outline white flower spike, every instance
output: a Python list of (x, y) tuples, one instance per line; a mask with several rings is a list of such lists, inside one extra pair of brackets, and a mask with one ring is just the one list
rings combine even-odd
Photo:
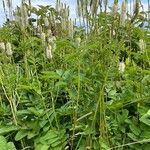
[(12, 56), (13, 52), (12, 50), (12, 46), (10, 42), (7, 42), (6, 45), (6, 53), (8, 56)]
[(46, 49), (46, 55), (47, 59), (52, 59), (53, 55), (52, 57), (52, 46), (50, 45), (48, 45)]

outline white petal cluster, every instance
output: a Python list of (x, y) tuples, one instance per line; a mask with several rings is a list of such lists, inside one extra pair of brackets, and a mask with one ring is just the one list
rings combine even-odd
[(119, 63), (119, 68), (118, 69), (120, 73), (124, 73), (125, 69), (125, 63), (123, 61)]

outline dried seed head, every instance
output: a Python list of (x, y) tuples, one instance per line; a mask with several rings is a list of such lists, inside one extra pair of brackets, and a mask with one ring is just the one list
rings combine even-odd
[(48, 45), (46, 49), (46, 55), (47, 59), (52, 59), (52, 46), (50, 45)]
[(124, 73), (125, 69), (125, 63), (124, 62), (120, 62), (119, 64), (119, 68), (118, 69), (120, 73)]
[(146, 45), (143, 39), (140, 39), (138, 44), (140, 48), (141, 52), (145, 52), (144, 51), (146, 47)]
[(12, 46), (10, 42), (7, 42), (6, 45), (6, 53), (8, 56), (12, 56), (13, 52), (12, 50)]

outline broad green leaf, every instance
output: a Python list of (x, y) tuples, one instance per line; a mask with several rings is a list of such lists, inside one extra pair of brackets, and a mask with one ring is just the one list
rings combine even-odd
[(36, 116), (40, 117), (43, 113), (44, 111), (42, 109), (38, 110), (37, 109), (33, 107), (29, 107), (28, 110)]
[(56, 83), (55, 86), (59, 88), (62, 88), (67, 86), (67, 83), (62, 81), (60, 81)]
[(49, 150), (49, 145), (45, 144), (38, 144), (35, 146), (35, 150)]
[(25, 116), (30, 114), (32, 113), (28, 110), (18, 110), (17, 113), (18, 116), (24, 116), (25, 114)]
[(30, 139), (34, 137), (40, 133), (37, 131), (33, 131), (35, 130), (31, 131), (33, 130), (29, 131), (28, 130), (28, 134), (27, 138)]
[(8, 149), (6, 150), (16, 150), (15, 146), (13, 142), (9, 142), (7, 143), (7, 147)]
[(136, 126), (132, 123), (129, 127), (130, 127), (131, 130), (137, 137), (140, 133), (140, 128)]
[(0, 150), (7, 150), (7, 143), (6, 139), (2, 136), (0, 136)]
[(150, 126), (150, 109), (147, 113), (140, 118), (140, 121), (144, 123), (149, 126)]
[(138, 137), (136, 136), (132, 133), (127, 133), (128, 137), (129, 137), (134, 141), (138, 141)]
[(15, 140), (18, 141), (25, 137), (26, 135), (27, 137), (28, 131), (26, 130), (22, 130), (18, 131), (15, 137)]
[(57, 140), (58, 136), (57, 137), (57, 132), (52, 130), (51, 130), (47, 132), (44, 136), (40, 138), (40, 142), (43, 143), (45, 143), (45, 141), (50, 140), (51, 142), (51, 139)]
[(42, 79), (46, 79), (44, 80), (49, 79), (61, 79), (61, 77), (58, 73), (57, 75), (57, 72), (51, 71), (43, 71), (42, 74), (44, 74), (39, 77)]
[(0, 135), (3, 135), (13, 131), (16, 131), (20, 128), (17, 126), (12, 125), (10, 126), (4, 126), (0, 127)]

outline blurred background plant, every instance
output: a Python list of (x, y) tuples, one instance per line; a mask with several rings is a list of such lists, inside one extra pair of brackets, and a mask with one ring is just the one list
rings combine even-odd
[[(150, 134), (150, 123), (149, 119), (150, 99), (150, 59), (149, 61), (150, 54), (149, 11), (142, 10), (142, 4), (140, 0), (136, 0), (132, 3), (127, 0), (123, 0), (121, 5), (115, 0), (112, 7), (108, 8), (109, 1), (105, 0), (85, 1), (87, 0), (77, 0), (77, 15), (80, 21), (70, 19), (69, 12), (69, 6), (57, 0), (55, 9), (51, 6), (45, 6), (33, 7), (31, 1), (27, 1), (23, 0), (20, 7), (18, 6), (15, 11), (11, 9), (11, 0), (3, 2), (4, 6), (9, 8), (8, 20), (0, 30), (0, 115), (0, 145), (5, 145), (0, 148), (13, 150), (17, 149), (54, 150), (79, 150), (92, 149), (96, 150), (121, 149), (149, 150)], [(129, 6), (134, 8), (130, 11)], [(144, 29), (144, 24), (148, 24)]]

